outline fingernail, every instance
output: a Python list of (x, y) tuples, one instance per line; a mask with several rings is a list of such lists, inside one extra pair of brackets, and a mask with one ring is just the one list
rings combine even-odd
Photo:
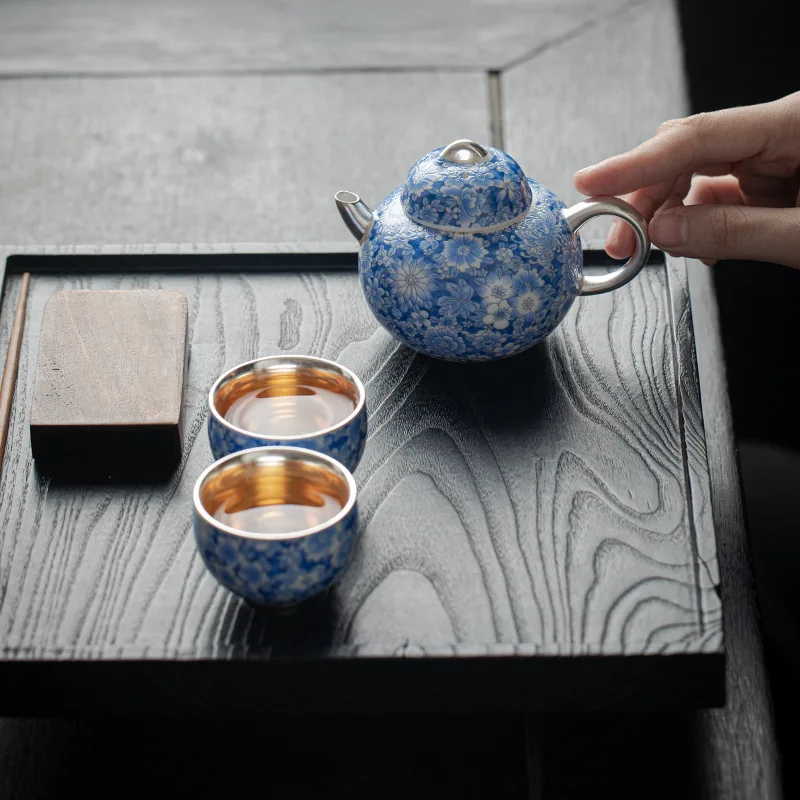
[(651, 237), (656, 244), (663, 249), (682, 246), (686, 244), (688, 236), (688, 223), (684, 215), (679, 212), (665, 212), (655, 218), (651, 224)]
[(579, 170), (574, 174), (577, 176), (582, 176), (592, 170), (593, 170), (596, 165), (590, 165)]

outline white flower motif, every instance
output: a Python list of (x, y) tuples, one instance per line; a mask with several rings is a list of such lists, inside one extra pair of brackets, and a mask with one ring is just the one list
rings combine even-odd
[(437, 168), (435, 160), (429, 159), (421, 161), (416, 164), (409, 177), (409, 183), (415, 192), (419, 192), (426, 191), (432, 188), (437, 179)]
[(486, 313), (482, 320), (485, 325), (490, 325), (497, 330), (504, 330), (508, 327), (512, 312), (511, 306), (507, 300), (489, 304), (486, 309)]
[(442, 234), (438, 234), (430, 235), (429, 231), (426, 230), (424, 235), (419, 244), (421, 251), (428, 257), (432, 257), (441, 246), (443, 238)]
[(454, 329), (442, 327), (429, 329), (425, 336), (425, 344), (438, 356), (447, 358), (463, 354), (466, 348), (463, 339)]
[(472, 299), (475, 290), (463, 279), (459, 279), (457, 283), (448, 281), (446, 285), (449, 295), (438, 297), (437, 304), (444, 317), (451, 320), (461, 317), (467, 318), (478, 311), (478, 306)]
[(506, 264), (513, 260), (515, 256), (514, 250), (510, 247), (504, 244), (498, 247), (494, 254), (495, 260), (502, 264)]
[(416, 310), (411, 313), (410, 320), (411, 324), (414, 328), (421, 329), (430, 327), (432, 323), (431, 322), (429, 312), (425, 310)]
[(494, 354), (505, 343), (506, 339), (500, 332), (491, 330), (482, 330), (476, 334), (471, 344), (478, 353), (489, 354)]
[(515, 183), (509, 182), (504, 182), (500, 181), (496, 191), (496, 196), (499, 204), (510, 204), (515, 200), (518, 193), (518, 187)]
[(560, 241), (562, 234), (561, 225), (554, 212), (548, 208), (539, 205), (531, 215), (526, 226), (529, 237), (525, 247), (526, 252), (532, 257), (536, 259), (543, 265), (549, 264)]
[(477, 289), (479, 295), (485, 305), (496, 303), (507, 300), (514, 295), (514, 284), (512, 278), (509, 276), (493, 272), (488, 274), (484, 280), (479, 281)]
[(514, 312), (515, 317), (523, 319), (526, 325), (534, 323), (541, 314), (546, 312), (545, 302), (546, 288), (543, 280), (536, 272), (526, 271), (518, 275), (514, 282), (515, 296), (510, 298), (509, 302)]
[(462, 223), (469, 221), (475, 214), (478, 207), (478, 195), (474, 188), (467, 186), (460, 191), (460, 207)]
[(433, 218), (440, 214), (444, 213), (444, 206), (443, 199), (438, 196), (434, 196), (433, 198), (425, 197), (422, 200), (420, 208), (420, 217), (425, 220)]
[(526, 322), (529, 320), (533, 321), (542, 304), (542, 298), (538, 293), (531, 291), (513, 299), (513, 307), (517, 316), (524, 319)]
[(431, 293), (435, 286), (435, 279), (424, 261), (418, 260), (406, 260), (394, 266), (390, 271), (389, 276), (392, 287), (408, 304), (415, 307), (424, 306), (429, 306), (432, 301)]
[(444, 244), (444, 257), (447, 263), (455, 268), (460, 272), (465, 272), (479, 267), (487, 253), (485, 245), (481, 238), (468, 234), (457, 234)]
[[(477, 187), (490, 187), (494, 185), (498, 182), (498, 175), (499, 169), (496, 167), (491, 167), (485, 164), (473, 166), (470, 175), (470, 181)], [(504, 176), (499, 179), (501, 184)]]
[(391, 244), (388, 249), (389, 257), (397, 261), (415, 257), (415, 251), (413, 246), (409, 241), (406, 233), (402, 238), (398, 237)]

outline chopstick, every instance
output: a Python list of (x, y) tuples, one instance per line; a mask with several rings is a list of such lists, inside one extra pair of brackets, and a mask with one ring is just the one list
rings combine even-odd
[(0, 388), (0, 473), (2, 468), (6, 445), (18, 368), (25, 321), (27, 300), (30, 282), (30, 273), (23, 274), (8, 346), (7, 355)]

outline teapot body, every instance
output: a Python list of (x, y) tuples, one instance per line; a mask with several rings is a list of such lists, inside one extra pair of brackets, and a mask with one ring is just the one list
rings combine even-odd
[[(545, 187), (524, 178), (531, 195), (525, 197), (525, 213), (514, 215), (514, 197), (507, 198), (510, 220), (491, 226), (475, 224), (478, 229), (454, 233), (450, 226), (436, 224), (447, 212), (446, 202), (415, 205), (429, 217), (423, 225), (408, 214), (408, 187), (396, 189), (375, 210), (371, 225), (365, 233), (359, 255), (359, 275), (366, 301), (379, 322), (397, 339), (423, 354), (450, 361), (485, 361), (508, 357), (530, 348), (551, 333), (568, 312), (581, 287), (582, 246), (565, 218), (563, 203)], [(458, 209), (470, 208), (470, 198), (461, 193)]]

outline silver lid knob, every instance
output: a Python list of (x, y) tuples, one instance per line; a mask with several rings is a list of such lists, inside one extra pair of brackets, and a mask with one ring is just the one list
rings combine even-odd
[(484, 162), (490, 160), (491, 156), (487, 149), (480, 145), (468, 139), (461, 139), (453, 142), (443, 149), (441, 153), (442, 158), (454, 163), (461, 164), (474, 164)]

